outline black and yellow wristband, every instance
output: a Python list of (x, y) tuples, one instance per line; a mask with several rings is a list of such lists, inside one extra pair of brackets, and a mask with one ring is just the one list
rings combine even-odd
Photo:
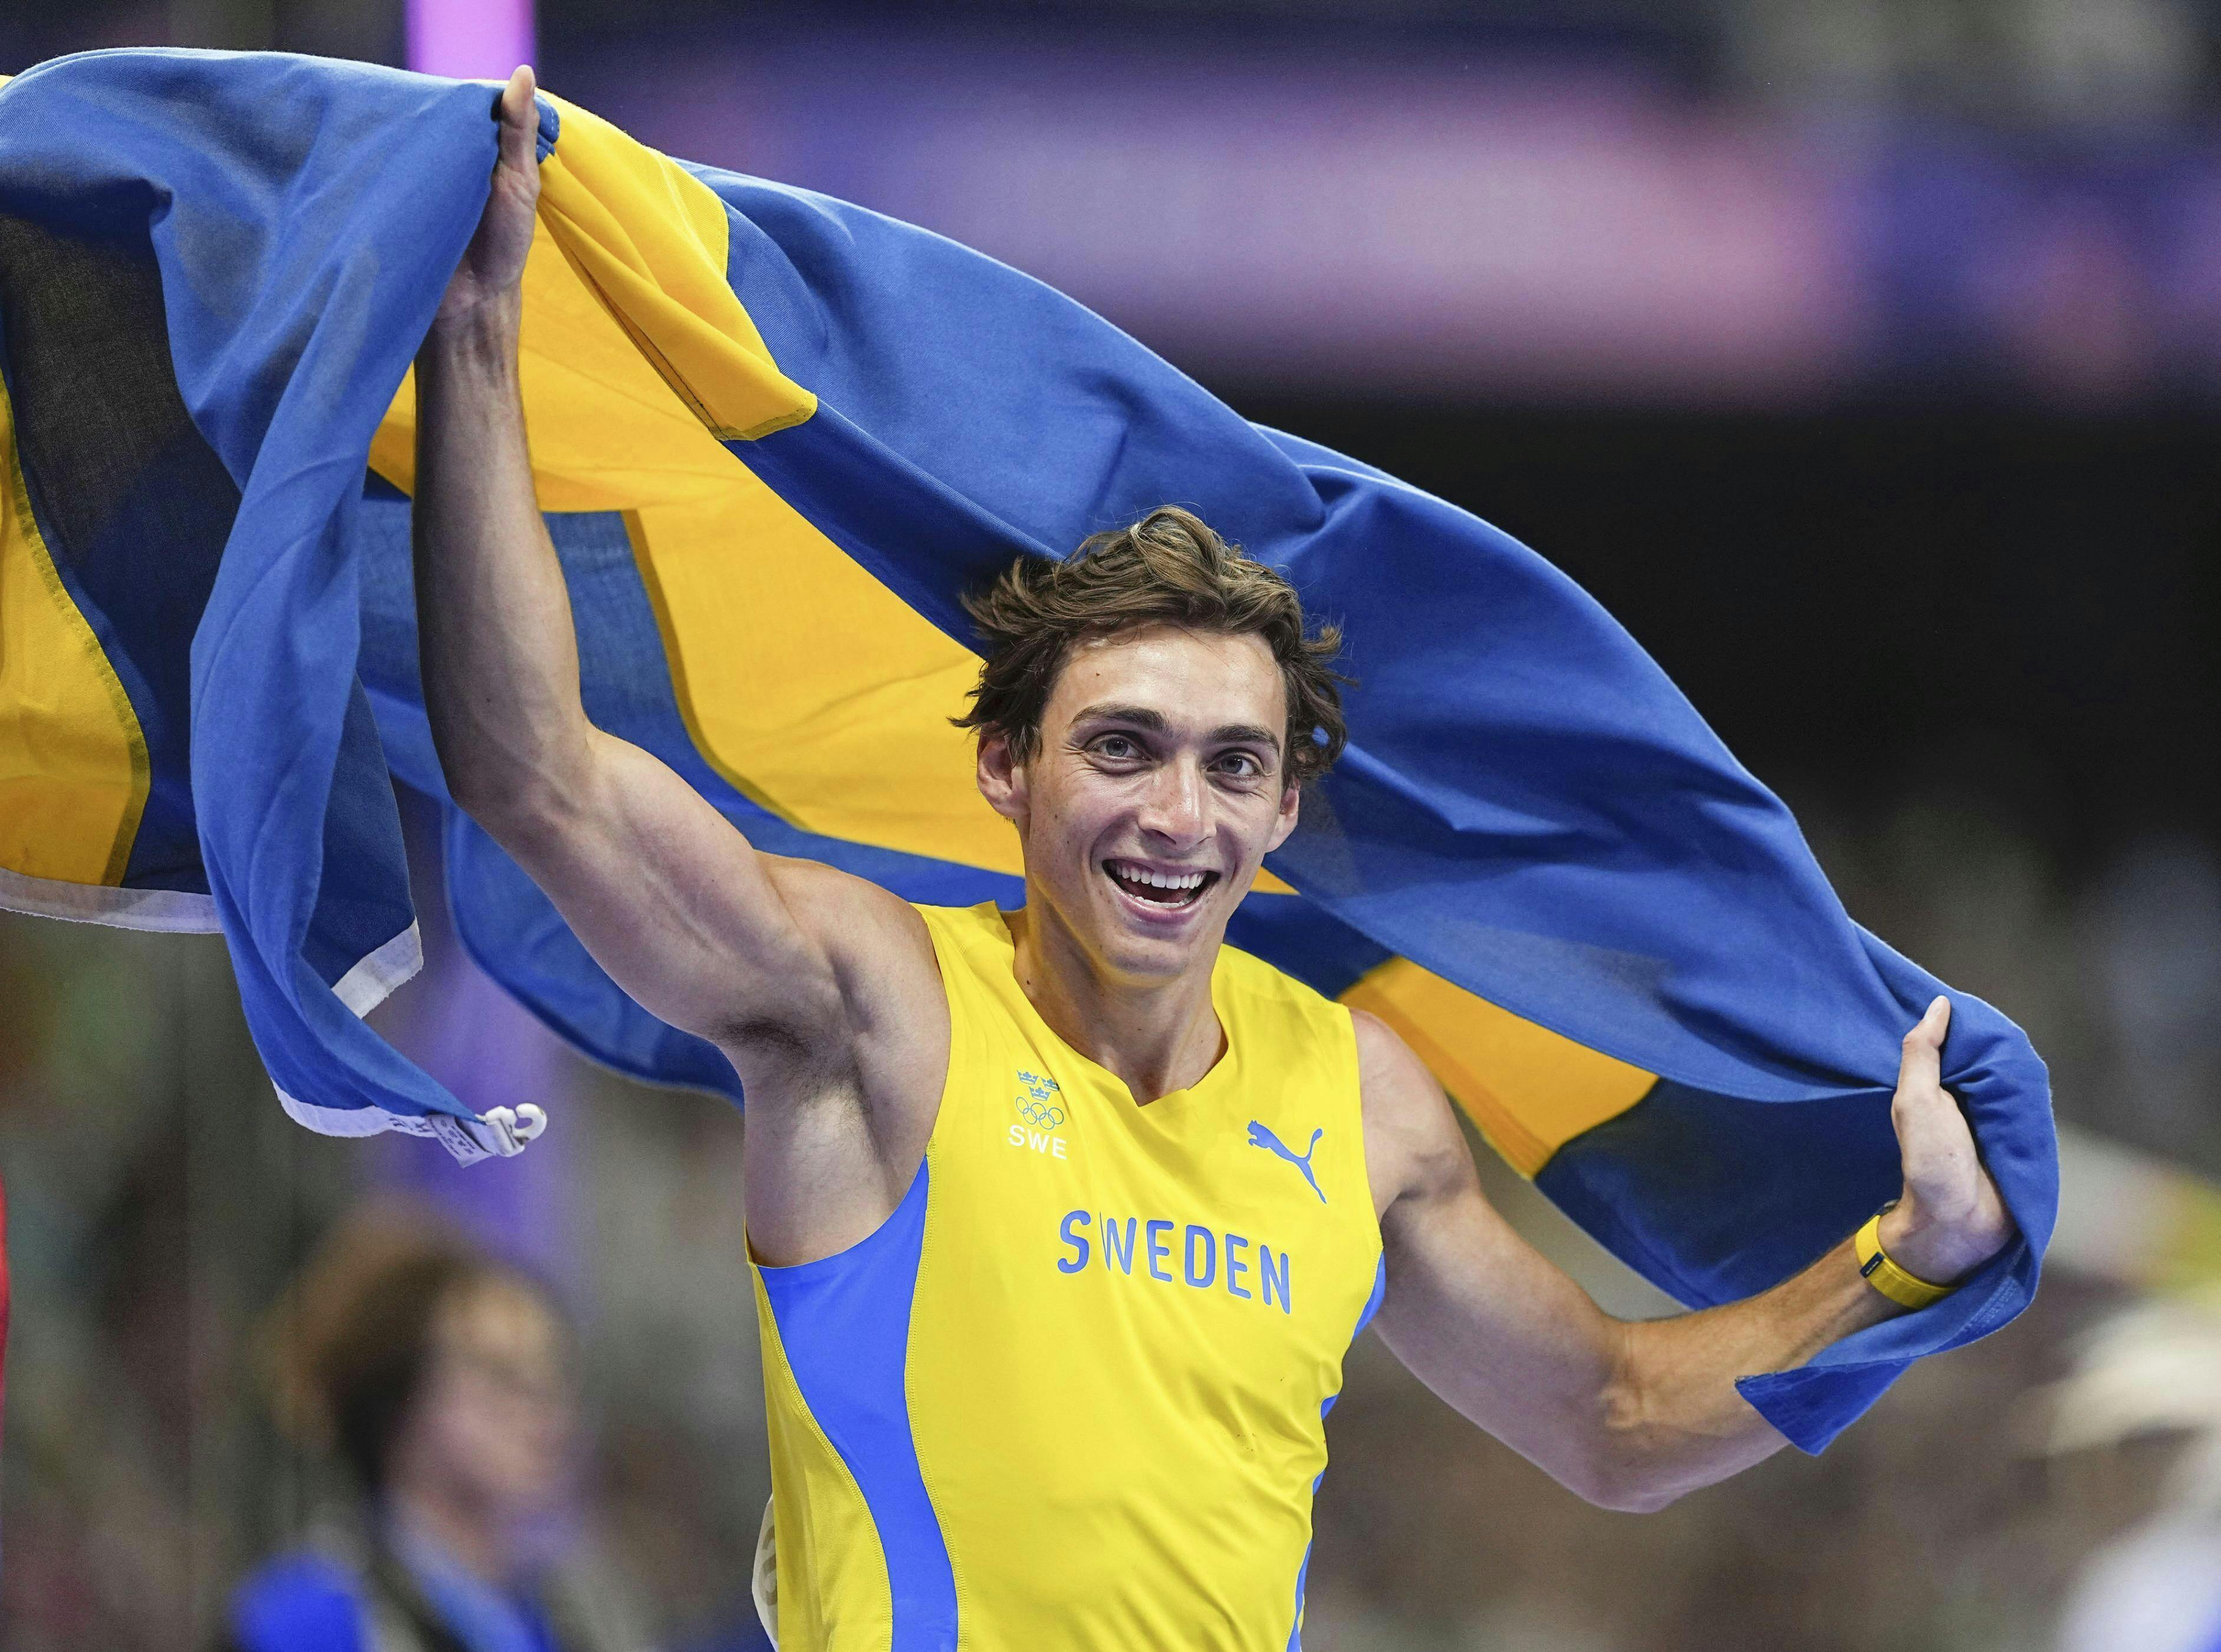
[(1854, 1243), (1861, 1274), (1871, 1286), (1893, 1303), (1911, 1310), (1924, 1309), (1952, 1293), (1957, 1286), (1936, 1285), (1911, 1273), (1889, 1258), (1883, 1249), (1879, 1236), (1879, 1224), (1883, 1215), (1894, 1206), (1894, 1200), (1871, 1217), (1855, 1235)]

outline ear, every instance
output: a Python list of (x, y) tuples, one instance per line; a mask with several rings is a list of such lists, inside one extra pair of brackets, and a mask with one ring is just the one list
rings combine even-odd
[(1014, 760), (1008, 735), (997, 729), (983, 733), (977, 748), (976, 779), (980, 793), (995, 812), (1023, 827), (1028, 804), (1025, 767)]
[(1301, 792), (1297, 785), (1291, 784), (1284, 788), (1276, 817), (1265, 852), (1268, 854), (1281, 846), (1292, 834), (1298, 823)]

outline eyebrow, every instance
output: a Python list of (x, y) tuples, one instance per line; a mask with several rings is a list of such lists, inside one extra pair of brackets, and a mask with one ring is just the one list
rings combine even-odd
[[(1161, 734), (1169, 732), (1169, 723), (1163, 714), (1151, 708), (1113, 704), (1104, 704), (1084, 708), (1073, 720), (1074, 726), (1092, 721), (1121, 723)], [(1258, 725), (1235, 723), (1222, 725), (1210, 732), (1206, 744), (1258, 744), (1279, 754), (1281, 742), (1274, 733)]]

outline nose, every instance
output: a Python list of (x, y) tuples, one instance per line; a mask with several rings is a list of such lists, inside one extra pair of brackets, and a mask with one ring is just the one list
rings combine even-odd
[(1192, 847), (1200, 841), (1205, 830), (1205, 803), (1207, 790), (1198, 761), (1185, 756), (1158, 767), (1154, 773), (1137, 822), (1146, 832), (1180, 848)]

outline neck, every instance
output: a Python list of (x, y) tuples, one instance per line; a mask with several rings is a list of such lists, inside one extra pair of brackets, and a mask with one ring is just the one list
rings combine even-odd
[(416, 1537), (435, 1545), (459, 1567), (491, 1586), (504, 1586), (509, 1582), (514, 1565), (506, 1524), (485, 1509), (449, 1495), (436, 1486), (410, 1484), (390, 1486), (387, 1495), (390, 1517)]
[(1023, 910), (1006, 916), (1015, 948), (1014, 969), (1018, 983), (1045, 1022), (1064, 1042), (1123, 1080), (1139, 1105), (1199, 1082), (1222, 1056), (1226, 1041), (1210, 995), (1217, 946), (1199, 950), (1198, 960), (1176, 977), (1136, 980), (1106, 979), (1076, 936), (1043, 902), (1030, 898)]

